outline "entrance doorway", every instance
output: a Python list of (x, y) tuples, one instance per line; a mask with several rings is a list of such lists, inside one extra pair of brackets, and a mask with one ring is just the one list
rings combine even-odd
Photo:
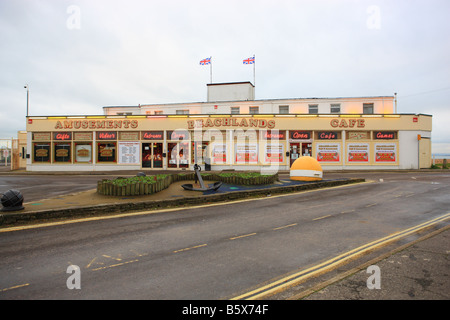
[(163, 143), (155, 142), (157, 143), (142, 143), (142, 167), (147, 168), (163, 168)]
[(187, 142), (174, 142), (172, 143), (168, 143), (168, 168), (188, 168), (189, 166), (189, 143)]
[(290, 146), (290, 166), (292, 166), (293, 162), (297, 159), (302, 156), (312, 156), (312, 142), (296, 142), (292, 143), (291, 141)]

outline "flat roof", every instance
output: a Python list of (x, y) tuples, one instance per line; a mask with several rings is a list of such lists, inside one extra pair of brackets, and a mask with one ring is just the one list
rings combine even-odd
[(371, 99), (390, 98), (394, 99), (394, 96), (362, 96), (360, 97), (326, 97), (322, 98), (318, 97), (300, 98), (286, 98), (268, 99), (246, 100), (240, 100), (218, 101), (187, 102), (169, 103), (163, 103), (157, 104), (159, 103), (149, 104), (140, 104), (136, 106), (105, 106), (102, 108), (139, 108), (143, 106), (164, 106), (177, 105), (200, 104), (225, 103), (261, 102), (273, 101), (300, 100), (322, 100), (353, 99)]

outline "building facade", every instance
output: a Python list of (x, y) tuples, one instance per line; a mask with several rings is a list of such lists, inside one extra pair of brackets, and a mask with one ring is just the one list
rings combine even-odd
[(27, 118), (27, 171), (98, 171), (121, 170), (170, 170), (191, 169), (195, 163), (200, 164), (204, 170), (289, 170), (291, 164), (299, 157), (307, 155), (316, 158), (325, 170), (382, 169), (409, 169), (426, 168), (431, 165), (431, 140), (432, 116), (422, 114), (395, 114), (395, 97), (323, 98), (254, 100), (254, 88), (251, 83), (208, 84), (208, 102), (134, 106), (130, 107), (104, 107), (104, 114), (96, 116), (51, 116)]

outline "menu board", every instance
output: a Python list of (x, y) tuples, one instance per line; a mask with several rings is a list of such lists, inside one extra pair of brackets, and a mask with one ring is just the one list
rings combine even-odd
[(369, 144), (367, 143), (348, 143), (347, 146), (347, 161), (350, 163), (368, 163), (369, 161)]
[(321, 162), (336, 163), (340, 162), (340, 143), (317, 143), (316, 146), (316, 157), (317, 161)]
[(374, 159), (375, 163), (395, 163), (397, 160), (397, 145), (394, 143), (376, 143), (374, 146)]
[(283, 158), (284, 152), (284, 146), (281, 144), (266, 144), (265, 147), (265, 153), (264, 158), (265, 156), (265, 162), (272, 163), (282, 163), (284, 160), (284, 156)]
[(140, 142), (129, 142), (119, 141), (118, 146), (118, 163), (121, 164), (140, 164)]
[(214, 144), (212, 150), (213, 163), (220, 164), (226, 163), (226, 144)]
[(258, 147), (257, 143), (249, 143), (247, 144), (236, 144), (235, 147), (236, 160), (236, 164), (257, 164), (258, 162)]

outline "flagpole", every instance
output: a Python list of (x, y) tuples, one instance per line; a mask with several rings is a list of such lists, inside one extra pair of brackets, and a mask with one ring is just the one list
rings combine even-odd
[(256, 65), (255, 55), (252, 57), (254, 58), (253, 67), (254, 81), (254, 86), (256, 86), (255, 71), (255, 63)]

